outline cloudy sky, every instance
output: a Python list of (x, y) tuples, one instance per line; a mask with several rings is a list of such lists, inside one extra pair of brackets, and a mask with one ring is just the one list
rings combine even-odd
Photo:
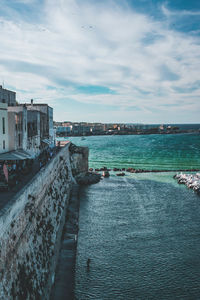
[(17, 91), (17, 98), (20, 102), (29, 101), (32, 97), (37, 103), (48, 102), (54, 109), (54, 120), (117, 122), (164, 123), (200, 123), (200, 1), (194, 0), (172, 0), (168, 1), (154, 0), (28, 0), (0, 0), (0, 84), (4, 83), (4, 87)]

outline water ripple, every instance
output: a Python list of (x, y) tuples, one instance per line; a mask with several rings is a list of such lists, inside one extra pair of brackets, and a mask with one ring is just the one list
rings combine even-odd
[[(200, 237), (199, 233), (200, 223), (200, 212), (199, 197), (191, 191), (171, 183), (170, 179), (163, 182), (154, 179), (154, 175), (148, 174), (148, 181), (143, 177), (135, 179), (134, 177), (122, 178), (113, 177), (108, 180), (103, 180), (99, 184), (83, 189), (81, 193), (80, 224), (76, 270), (76, 285), (75, 292), (77, 300), (102, 300), (151, 299), (155, 300), (182, 299), (199, 299), (200, 291)], [(90, 271), (86, 266), (87, 257), (91, 258)], [(166, 178), (172, 176), (165, 174)]]

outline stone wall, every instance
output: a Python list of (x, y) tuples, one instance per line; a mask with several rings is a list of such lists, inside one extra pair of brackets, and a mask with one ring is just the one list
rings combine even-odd
[(40, 171), (26, 187), (17, 194), (11, 207), (9, 204), (0, 217), (0, 299), (48, 299), (51, 287), (54, 280), (54, 275), (62, 230), (65, 221), (66, 209), (68, 205), (71, 189), (74, 179), (72, 173), (77, 174), (87, 171), (88, 159), (87, 150), (76, 148), (80, 153), (74, 153), (69, 151), (69, 145), (67, 145)]
[(85, 147), (78, 147), (75, 145), (71, 143), (71, 144), (69, 147), (69, 151), (71, 155), (71, 163), (72, 173), (75, 178), (77, 175), (81, 175), (85, 173), (85, 170), (88, 170), (88, 163), (89, 149)]

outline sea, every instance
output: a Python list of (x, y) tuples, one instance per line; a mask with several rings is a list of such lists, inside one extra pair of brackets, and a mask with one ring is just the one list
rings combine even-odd
[[(175, 170), (168, 172), (127, 174), (123, 177), (117, 177), (115, 172), (111, 171), (111, 176), (102, 180), (96, 184), (81, 188), (80, 197), (79, 230), (77, 248), (75, 286), (75, 300), (125, 300), (134, 299), (138, 300), (149, 299), (157, 300), (180, 299), (196, 300), (200, 299), (200, 197), (196, 193), (184, 186), (179, 184), (173, 179), (173, 175), (181, 169), (200, 169), (200, 134), (171, 134), (169, 135), (150, 135), (106, 136), (74, 137), (66, 138), (77, 145), (89, 147), (89, 167), (98, 168), (105, 166), (109, 168), (125, 168), (129, 167), (152, 170)], [(90, 268), (86, 267), (88, 258), (90, 259)]]

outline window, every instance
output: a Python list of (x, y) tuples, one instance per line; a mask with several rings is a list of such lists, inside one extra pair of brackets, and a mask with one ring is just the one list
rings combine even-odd
[(3, 140), (3, 149), (5, 149), (5, 140)]
[(2, 124), (3, 134), (5, 134), (5, 118), (3, 116), (2, 120)]
[(18, 135), (18, 144), (20, 148), (21, 146), (21, 137), (19, 133)]

